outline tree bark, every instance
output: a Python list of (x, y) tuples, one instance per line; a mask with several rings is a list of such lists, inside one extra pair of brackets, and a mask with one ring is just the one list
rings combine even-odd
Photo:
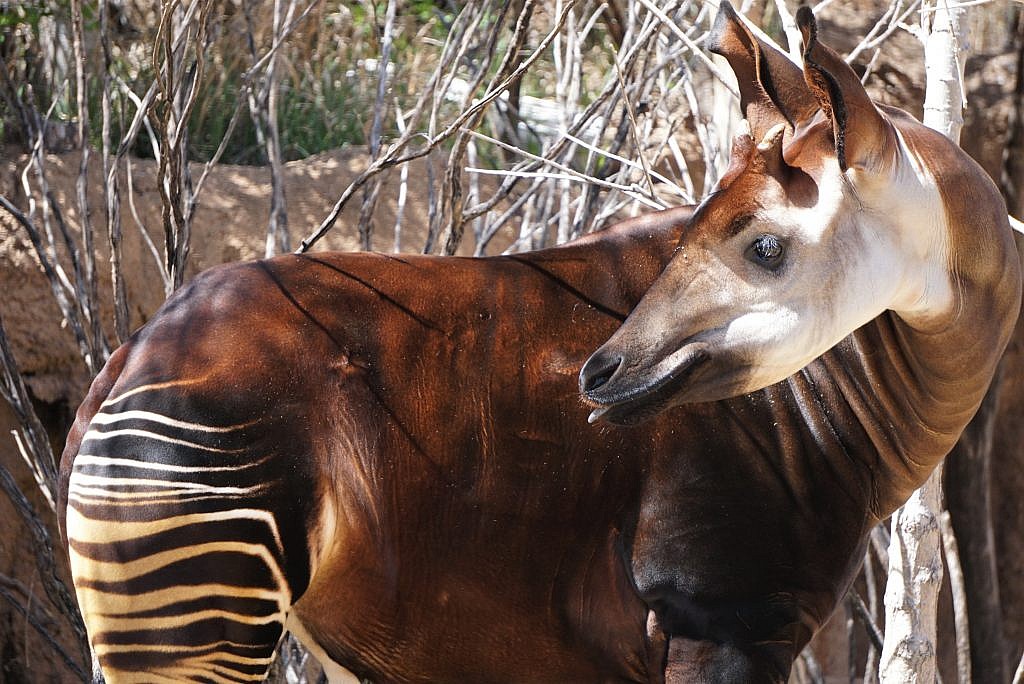
[(936, 512), (941, 507), (941, 473), (937, 469), (930, 478), (892, 517), (889, 553), (890, 564), (884, 602), (886, 611), (885, 631), (880, 668), (880, 681), (884, 684), (930, 684), (935, 681), (936, 663), (936, 616), (937, 600), (942, 577), (939, 530)]
[[(930, 683), (936, 680), (936, 614), (938, 594), (942, 577), (941, 544), (938, 517), (941, 506), (941, 466), (892, 518), (892, 532), (889, 550), (889, 576), (885, 594), (886, 624), (879, 677), (883, 683)], [(931, 0), (922, 4), (921, 36), (925, 46), (926, 91), (923, 122), (958, 143), (963, 121), (963, 61), (960, 48), (963, 44), (960, 23), (964, 10), (939, 0)]]

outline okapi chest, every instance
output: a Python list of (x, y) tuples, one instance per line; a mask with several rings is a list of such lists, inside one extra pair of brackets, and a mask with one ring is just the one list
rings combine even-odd
[(868, 531), (914, 489), (947, 452), (981, 400), (1019, 308), (1020, 267), (996, 189), (965, 156), (903, 114), (874, 107), (848, 67), (815, 40), (813, 19), (804, 11), (805, 72), (756, 39), (724, 2), (711, 40), (736, 69), (752, 134), (738, 138), (730, 171), (702, 206), (653, 213), (566, 246), (519, 256), (482, 259), (326, 254), (288, 257), (212, 269), (177, 294), (111, 358), (80, 409), (62, 460), (62, 499), (73, 577), (96, 657), (108, 681), (243, 681), (263, 679), (284, 629), (292, 630), (320, 658), (332, 680), (475, 682), (785, 681), (793, 660), (844, 594), (856, 571)]

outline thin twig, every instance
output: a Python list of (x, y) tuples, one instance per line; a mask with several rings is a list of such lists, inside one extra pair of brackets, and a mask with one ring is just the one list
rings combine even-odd
[(561, 180), (569, 177), (606, 188), (629, 194), (632, 198), (654, 208), (665, 208), (653, 194), (645, 191), (638, 185), (624, 185), (585, 175), (569, 166), (551, 159), (544, 158), (513, 146), (476, 131), (470, 131), (471, 135), (500, 147), (561, 170), (565, 174), (554, 174), (540, 175), (536, 172), (512, 170), (508, 171), (476, 169), (467, 169), (474, 172), (496, 175), (507, 175), (527, 178), (544, 177)]
[[(85, 291), (83, 273), (78, 246), (63, 218), (63, 213), (52, 192), (48, 183), (43, 152), (47, 123), (60, 96), (56, 97), (44, 117), (40, 118), (31, 97), (31, 89), (25, 89), (28, 101), (21, 109), (25, 114), (27, 127), (34, 137), (28, 163), (21, 175), (21, 182), (29, 207), (29, 216), (22, 216), (17, 211), (11, 212), (26, 231), (46, 276), (51, 285), (52, 292), (68, 326), (73, 332), (80, 354), (88, 369), (93, 369), (97, 362), (95, 351), (92, 347), (83, 322), (84, 314), (81, 309), (83, 298), (78, 295)], [(46, 240), (44, 250), (42, 238), (34, 224), (36, 201), (29, 180), (29, 172), (33, 171), (43, 200), (41, 213)], [(52, 228), (51, 216), (58, 226), (75, 279), (74, 285), (67, 276), (58, 256), (57, 245)], [(65, 82), (62, 92), (67, 86)]]
[(87, 194), (90, 147), (88, 139), (89, 127), (85, 70), (84, 39), (84, 20), (82, 15), (81, 0), (71, 0), (70, 6), (72, 21), (72, 43), (75, 62), (78, 129), (80, 152), (79, 174), (76, 183), (80, 227), (82, 239), (82, 260), (84, 267), (83, 283), (76, 295), (81, 307), (85, 321), (89, 325), (90, 359), (90, 372), (96, 375), (109, 352), (102, 330), (98, 301), (97, 278), (95, 263), (96, 259), (96, 250)]
[(172, 283), (168, 272), (156, 246), (149, 234), (139, 215), (134, 198), (134, 178), (131, 159), (126, 159), (126, 168), (128, 199), (129, 208), (136, 226), (153, 258), (166, 292), (172, 291)]
[[(634, 161), (622, 156), (600, 148), (572, 135), (567, 133), (565, 137), (584, 148), (606, 158), (612, 159), (629, 167), (643, 170), (645, 168)], [(652, 169), (647, 170), (651, 178), (655, 179), (664, 184), (672, 191), (683, 199), (688, 202), (692, 201), (692, 193), (688, 192), (683, 188), (679, 187), (674, 181)], [(674, 137), (668, 135), (666, 143), (671, 144), (667, 141), (675, 141)]]
[(844, 59), (848, 64), (852, 64), (863, 51), (875, 48), (904, 26), (905, 22), (920, 7), (920, 0), (913, 0), (905, 10), (901, 11), (902, 0), (893, 0), (887, 10), (873, 27)]
[[(43, 639), (50, 648), (57, 654), (68, 669), (82, 681), (89, 681), (87, 674), (75, 660), (70, 656), (47, 626), (42, 623), (34, 610), (22, 604), (8, 589), (5, 582), (0, 581), (0, 596), (10, 605), (25, 617), (26, 621)], [(0, 575), (0, 580), (6, 579)]]
[(119, 157), (111, 161), (111, 128), (112, 122), (111, 99), (111, 72), (113, 62), (110, 43), (108, 13), (108, 3), (101, 1), (99, 13), (100, 37), (103, 61), (102, 91), (101, 156), (106, 182), (103, 187), (104, 199), (107, 217), (107, 237), (110, 250), (109, 258), (114, 309), (115, 335), (117, 343), (121, 344), (127, 339), (129, 331), (128, 310), (125, 284), (122, 272), (122, 230), (120, 210), (119, 181)]
[(291, 33), (300, 25), (307, 16), (311, 10), (319, 4), (320, 0), (311, 0), (310, 4), (276, 37), (274, 43), (265, 55), (254, 63), (247, 71), (243, 73), (241, 79), (244, 83), (250, 81), (256, 73), (260, 71), (268, 60), (273, 59)]
[(688, 35), (658, 7), (650, 0), (637, 0), (668, 27), (671, 32), (675, 34), (708, 69), (712, 75), (722, 83), (735, 99), (739, 101), (739, 93), (733, 85), (733, 79), (728, 76), (716, 65), (712, 61)]
[[(567, 132), (575, 135), (604, 108), (610, 111), (617, 105), (618, 82), (613, 78), (609, 78), (600, 94), (577, 117)], [(619, 61), (628, 72), (644, 50), (640, 48), (647, 44), (651, 37), (662, 28), (662, 24), (651, 18), (627, 49), (625, 57), (619, 56)], [(509, 195), (518, 182), (518, 178), (510, 177), (489, 199), (472, 208), (467, 209), (465, 213), (468, 221), (490, 210)], [(570, 141), (563, 135), (546, 147), (540, 156), (546, 159), (561, 157)], [(535, 171), (543, 164), (537, 161), (524, 161), (514, 170)], [(620, 141), (616, 140), (612, 149), (619, 147)], [(603, 124), (607, 126), (607, 115)]]
[[(521, 211), (536, 191), (543, 183), (543, 179), (537, 178), (529, 189), (518, 198), (498, 217), (490, 223), (478, 241), (473, 255), (480, 256), (484, 255), (487, 246), (496, 233), (501, 230), (507, 222), (513, 218), (521, 215)], [(525, 225), (525, 216), (522, 221)]]
[(40, 234), (33, 221), (20, 211), (4, 196), (0, 194), (0, 206), (10, 214), (25, 230), (33, 246), (39, 262), (50, 285), (52, 293), (67, 324), (72, 331), (87, 367), (91, 367), (92, 352), (86, 334), (76, 310), (68, 299), (57, 271), (57, 264), (51, 260), (42, 242)]
[[(278, 253), (288, 253), (290, 246), (282, 155), (277, 113), (278, 81), (276, 53), (267, 63), (267, 68), (264, 80), (264, 87), (261, 93), (259, 115), (263, 120), (266, 131), (266, 152), (271, 174), (271, 203), (266, 240), (265, 254), (268, 258)], [(273, 34), (276, 42), (284, 24), (290, 21), (295, 9), (295, 0), (289, 0), (288, 7), (284, 17), (282, 17), (282, 0), (275, 0), (274, 5)]]
[[(393, 251), (397, 253), (401, 252), (401, 241), (402, 227), (408, 192), (409, 164), (401, 165), (398, 195), (396, 200), (395, 221), (393, 231), (394, 238), (393, 247)], [(403, 113), (398, 102), (395, 103), (396, 119), (396, 124), (400, 135), (404, 135), (406, 131), (406, 126)]]
[(634, 107), (629, 98), (621, 68), (616, 59), (615, 64), (615, 71), (622, 93), (622, 97), (625, 103), (625, 109), (630, 126), (629, 128), (643, 172), (649, 190), (652, 196), (654, 195), (654, 184), (651, 176), (651, 172), (645, 157), (638, 124), (636, 119)]
[(949, 511), (943, 509), (938, 517), (942, 542), (949, 578), (953, 602), (958, 678), (959, 684), (968, 684), (972, 681), (971, 670), (971, 650), (969, 626), (968, 603), (964, 576), (957, 543)]
[(883, 645), (883, 633), (876, 623), (868, 608), (859, 594), (856, 590), (851, 589), (848, 594), (850, 604), (853, 609), (855, 614), (862, 622), (873, 646), (880, 651)]
[[(207, 45), (207, 22), (213, 3), (208, 0), (199, 4), (194, 37), (190, 40), (193, 28), (191, 22), (183, 23), (173, 39), (177, 3), (167, 3), (162, 14), (154, 56), (154, 71), (159, 85), (160, 131), (161, 156), (159, 162), (158, 183), (161, 193), (162, 213), (165, 235), (165, 258), (173, 289), (179, 287), (184, 279), (184, 272), (190, 249), (191, 222), (186, 210), (192, 194), (187, 152), (188, 138), (188, 119), (196, 101), (205, 66), (204, 56)], [(193, 61), (189, 69), (180, 68), (184, 59), (183, 50), (190, 41), (193, 47)], [(185, 36), (181, 51), (177, 50), (177, 36)], [(184, 91), (186, 77), (189, 81), (189, 91)]]
[[(372, 121), (368, 143), (370, 160), (376, 159), (380, 153), (382, 129), (384, 121), (385, 105), (389, 70), (397, 9), (397, 0), (388, 0), (382, 34), (378, 64), (377, 84)], [(373, 220), (379, 194), (381, 178), (375, 178), (368, 182), (364, 190), (358, 225), (358, 230), (362, 250), (370, 250), (372, 246)]]
[(448, 139), (468, 121), (485, 108), (515, 81), (519, 79), (546, 50), (563, 25), (568, 12), (579, 0), (569, 0), (561, 15), (557, 18), (553, 27), (536, 48), (511, 74), (468, 109), (458, 116), (440, 133), (429, 138), (423, 147), (404, 156), (400, 154), (409, 140), (404, 137), (390, 148), (387, 153), (371, 164), (348, 186), (331, 211), (315, 232), (303, 240), (296, 252), (303, 253), (319, 241), (334, 224), (352, 195), (369, 179), (387, 168), (425, 156)]
[(0, 314), (0, 382), (0, 396), (9, 404), (24, 432), (25, 439), (19, 441), (23, 457), (33, 474), (41, 491), (51, 508), (55, 509), (54, 503), (57, 483), (56, 464), (47, 433), (35, 410), (10, 346), (1, 314)]
[(491, 169), (465, 168), (467, 172), (485, 175), (514, 176), (522, 178), (529, 178), (579, 182), (586, 183), (621, 192), (636, 201), (656, 210), (663, 209), (667, 207), (641, 193), (639, 186), (627, 186), (591, 177), (586, 177), (579, 173), (567, 173), (561, 174), (545, 172), (538, 172), (510, 171)]
[[(461, 169), (470, 137), (461, 129), (455, 139), (446, 167), (441, 199), (442, 210), (440, 216), (447, 217), (441, 254), (450, 255), (455, 253), (463, 235), (465, 221), (461, 173)], [(506, 80), (525, 43), (527, 32), (533, 13), (535, 0), (526, 0), (516, 22), (512, 38), (509, 42), (500, 66), (488, 83), (487, 90), (492, 90), (497, 82)], [(487, 74), (486, 66), (491, 64), (497, 47), (499, 34), (511, 4), (503, 1), (487, 40), (485, 55), (477, 69), (478, 73), (466, 94), (467, 98), (479, 88)], [(472, 129), (479, 125), (486, 109), (482, 108), (464, 122), (464, 129)], [(566, 19), (572, 15), (570, 10), (566, 15)], [(508, 81), (506, 88), (513, 82)]]

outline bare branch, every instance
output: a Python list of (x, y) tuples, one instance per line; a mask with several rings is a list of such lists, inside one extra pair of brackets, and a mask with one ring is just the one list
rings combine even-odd
[(634, 106), (630, 101), (620, 65), (615, 60), (615, 71), (622, 93), (622, 97), (625, 103), (625, 108), (630, 126), (629, 127), (648, 188), (652, 196), (654, 195), (654, 185), (651, 175), (650, 169), (644, 156), (640, 133), (635, 114)]
[(93, 357), (90, 345), (77, 311), (66, 296), (62, 280), (57, 271), (57, 262), (53, 261), (44, 246), (39, 232), (34, 223), (5, 197), (0, 194), (0, 204), (25, 230), (35, 250), (36, 255), (47, 279), (50, 284), (53, 295), (63, 316), (75, 338), (80, 352), (88, 368)]
[(59, 642), (52, 634), (49, 627), (43, 623), (36, 611), (14, 596), (11, 590), (17, 583), (3, 575), (0, 575), (0, 598), (2, 598), (17, 611), (23, 615), (26, 621), (43, 639), (52, 650), (59, 656), (66, 667), (82, 681), (88, 681), (89, 677), (72, 656), (67, 653)]
[[(259, 98), (263, 105), (260, 110), (267, 132), (266, 150), (271, 172), (271, 204), (265, 252), (266, 257), (290, 251), (290, 242), (282, 162), (282, 156), (277, 113), (278, 87), (276, 55), (269, 60), (265, 77), (264, 97)], [(275, 0), (274, 7), (273, 36), (276, 44), (285, 24), (290, 22), (295, 10), (295, 0), (289, 0), (286, 14), (282, 19), (282, 0)]]
[[(170, 2), (163, 8), (153, 58), (154, 71), (158, 85), (158, 96), (154, 106), (161, 112), (158, 118), (161, 150), (158, 170), (165, 238), (165, 259), (173, 289), (181, 286), (190, 249), (191, 217), (186, 211), (193, 195), (188, 160), (188, 119), (195, 104), (204, 70), (208, 36), (207, 23), (212, 4), (211, 0), (197, 1), (188, 8), (199, 7), (195, 25), (189, 20), (191, 13), (185, 13), (180, 25), (175, 32), (180, 7), (178, 2)], [(192, 46), (192, 62), (188, 69), (183, 68), (187, 46)], [(189, 88), (185, 92), (185, 80)]]
[(275, 36), (275, 40), (269, 51), (261, 58), (254, 63), (242, 76), (243, 83), (247, 83), (252, 79), (253, 75), (263, 68), (265, 64), (268, 60), (273, 59), (284, 43), (292, 33), (304, 20), (313, 8), (319, 4), (320, 0), (312, 0), (309, 4), (299, 15), (299, 16), (280, 32), (280, 34)]
[(56, 466), (53, 453), (46, 431), (36, 413), (33, 406), (9, 344), (2, 318), (0, 315), (0, 381), (0, 395), (11, 407), (23, 428), (25, 439), (19, 441), (23, 456), (34, 476), (40, 489), (51, 508), (55, 510), (56, 474)]
[(0, 465), (0, 487), (7, 495), (24, 522), (32, 538), (36, 564), (47, 596), (69, 623), (83, 651), (82, 660), (87, 660), (86, 632), (76, 603), (61, 580), (57, 572), (52, 541), (47, 529), (7, 469)]
[(844, 59), (848, 63), (853, 63), (859, 56), (863, 52), (877, 47), (900, 29), (905, 27), (905, 23), (921, 5), (920, 0), (913, 0), (904, 10), (903, 5), (904, 0), (893, 0), (886, 11), (874, 26)]
[(949, 511), (944, 510), (939, 513), (939, 525), (946, 564), (948, 570), (953, 602), (955, 629), (958, 678), (959, 684), (968, 684), (972, 683), (971, 668), (971, 652), (968, 607), (964, 576), (957, 543)]
[(161, 257), (159, 251), (154, 243), (140, 217), (134, 200), (134, 179), (131, 160), (126, 161), (126, 171), (129, 208), (136, 226), (153, 258), (155, 264), (164, 286), (165, 293), (173, 290), (172, 283), (164, 261)]
[[(562, 155), (571, 140), (564, 133), (577, 136), (585, 125), (594, 119), (603, 107), (610, 111), (616, 107), (618, 99), (616, 95), (620, 90), (616, 79), (610, 77), (601, 93), (589, 104), (585, 110), (576, 116), (571, 126), (555, 141), (546, 147), (539, 157), (543, 159), (555, 159)], [(660, 23), (652, 20), (646, 24), (626, 50), (625, 56), (619, 56), (618, 60), (628, 72), (632, 69), (634, 63), (641, 55), (650, 38), (663, 27)], [(510, 177), (492, 197), (476, 206), (466, 210), (466, 219), (470, 220), (492, 209), (502, 200), (507, 197), (518, 182), (518, 178)], [(531, 172), (539, 169), (544, 162), (533, 160), (517, 166), (515, 170)], [(626, 130), (620, 126), (618, 136), (611, 149), (618, 149), (625, 138)], [(609, 123), (606, 115), (599, 131), (595, 132), (595, 139), (603, 133), (603, 129)]]
[(89, 326), (91, 355), (90, 373), (96, 374), (110, 352), (103, 335), (98, 304), (97, 280), (95, 264), (96, 252), (87, 194), (90, 148), (88, 140), (89, 122), (85, 74), (84, 33), (84, 21), (82, 15), (81, 0), (71, 0), (72, 30), (72, 41), (75, 63), (78, 118), (78, 132), (81, 154), (78, 178), (76, 184), (82, 244), (82, 259), (84, 267), (84, 280), (77, 294), (85, 321)]
[(877, 625), (871, 612), (864, 602), (862, 598), (856, 590), (851, 589), (848, 595), (848, 599), (856, 617), (861, 620), (870, 639), (872, 646), (876, 649), (880, 650), (883, 645), (883, 635), (880, 628)]
[(738, 102), (739, 94), (732, 84), (732, 80), (701, 50), (697, 43), (672, 21), (664, 11), (656, 6), (651, 0), (638, 0), (642, 5), (668, 27), (670, 31), (683, 41), (696, 57), (700, 60), (713, 76), (721, 82), (732, 94)]
[[(384, 118), (386, 92), (387, 88), (395, 21), (397, 10), (397, 0), (388, 0), (381, 42), (376, 95), (374, 103), (374, 111), (369, 138), (369, 159), (374, 160), (380, 155), (381, 137)], [(380, 187), (380, 178), (374, 178), (365, 186), (358, 227), (362, 249), (370, 250), (372, 245), (373, 219)]]
[(129, 331), (128, 312), (126, 293), (121, 266), (122, 260), (122, 231), (120, 211), (119, 182), (119, 158), (110, 162), (111, 110), (111, 78), (112, 58), (109, 32), (108, 7), (107, 2), (100, 2), (99, 12), (100, 38), (103, 62), (101, 98), (102, 115), (101, 134), (101, 154), (106, 182), (103, 189), (107, 218), (107, 235), (110, 252), (109, 256), (114, 306), (115, 334), (118, 344), (123, 343), (128, 336)]
[[(520, 78), (544, 52), (561, 29), (568, 13), (578, 0), (568, 0), (550, 32), (544, 37), (532, 54), (505, 78), (472, 106), (457, 117), (438, 135), (430, 137), (422, 148), (402, 156), (402, 152), (411, 139), (412, 135), (403, 136), (399, 141), (391, 145), (387, 153), (370, 164), (345, 190), (326, 219), (321, 224), (316, 231), (303, 240), (296, 252), (303, 253), (319, 241), (334, 224), (350, 198), (366, 181), (387, 168), (426, 156), (432, 150), (443, 143), (462, 127), (464, 123), (474, 117), (509, 87), (511, 83)], [(422, 100), (417, 106), (417, 110), (421, 109)]]
[[(462, 237), (465, 220), (461, 179), (461, 169), (470, 138), (463, 129), (457, 136), (448, 159), (442, 193), (442, 217), (447, 216), (448, 220), (442, 252), (445, 256), (454, 254)], [(515, 30), (506, 50), (502, 63), (488, 85), (488, 90), (492, 90), (496, 82), (506, 80), (518, 55), (524, 46), (530, 21), (533, 15), (535, 0), (526, 0), (517, 19)], [(502, 9), (497, 17), (486, 46), (487, 57), (478, 68), (476, 80), (467, 91), (467, 96), (476, 91), (486, 75), (486, 66), (492, 62), (498, 36), (511, 3), (502, 3)], [(477, 127), (486, 109), (481, 108), (464, 124), (468, 130)], [(572, 7), (566, 9), (563, 21), (572, 16)]]

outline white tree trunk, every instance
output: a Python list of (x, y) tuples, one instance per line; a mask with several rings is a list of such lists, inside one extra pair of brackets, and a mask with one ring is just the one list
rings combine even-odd
[[(942, 507), (940, 465), (928, 480), (892, 518), (889, 573), (885, 595), (885, 634), (880, 667), (880, 680), (886, 684), (930, 684), (936, 680), (936, 606), (942, 575), (941, 544), (938, 514)], [(923, 3), (920, 39), (924, 41), (927, 82), (923, 122), (958, 143), (963, 120), (963, 43), (960, 23), (964, 10), (944, 0), (930, 0)]]
[(964, 33), (961, 27), (961, 19), (966, 10), (957, 4), (941, 0), (930, 0), (923, 4), (923, 38), (925, 46), (926, 87), (923, 120), (924, 124), (941, 132), (958, 144), (963, 123), (963, 108), (965, 104), (965, 94), (963, 90), (964, 64), (966, 56), (964, 52)]
[(937, 598), (943, 573), (940, 552), (940, 536), (937, 513), (941, 506), (941, 469), (937, 469), (927, 482), (892, 516), (891, 537), (889, 548), (889, 571), (884, 600), (885, 608), (885, 633), (879, 671), (882, 684), (930, 684), (935, 681), (936, 625)]

